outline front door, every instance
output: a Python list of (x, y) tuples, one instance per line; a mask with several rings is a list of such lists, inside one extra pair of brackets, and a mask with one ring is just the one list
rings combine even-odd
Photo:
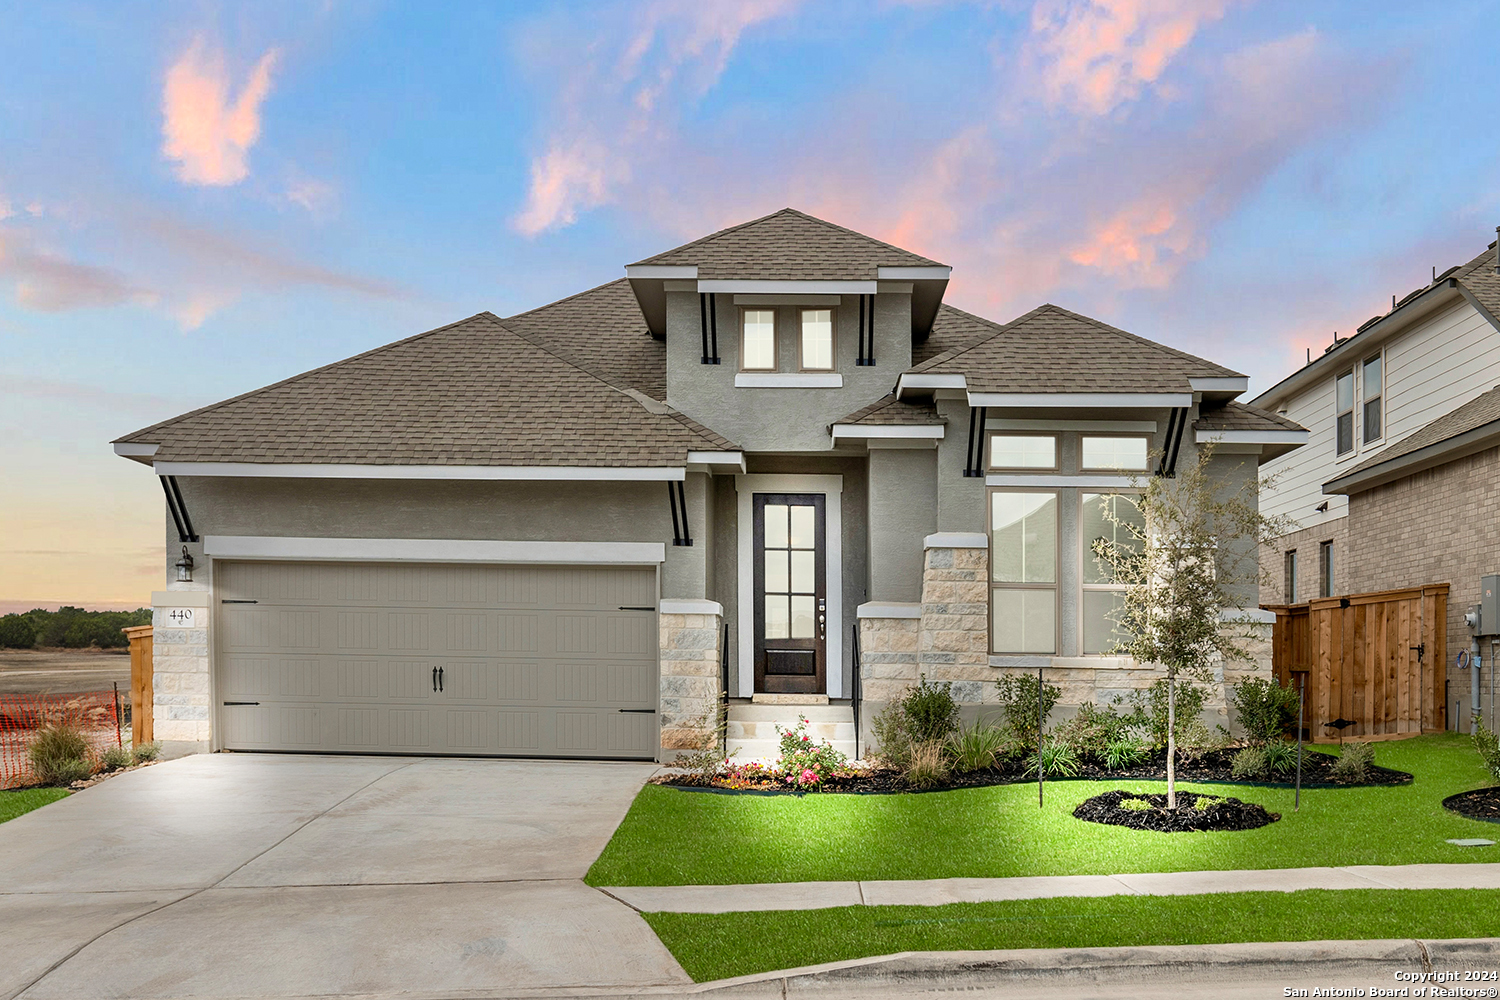
[(826, 692), (826, 595), (825, 497), (821, 494), (755, 494), (753, 508), (755, 692), (821, 694)]

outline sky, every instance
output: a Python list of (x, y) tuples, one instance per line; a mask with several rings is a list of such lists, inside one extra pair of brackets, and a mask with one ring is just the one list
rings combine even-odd
[(114, 456), (107, 442), (144, 425), (487, 309), (507, 316), (621, 276), (623, 264), (789, 205), (953, 266), (947, 302), (1002, 322), (1049, 300), (1247, 373), (1253, 396), (1439, 270), (1482, 251), (1500, 223), (1500, 25), (1491, 3), (1204, 0), (861, 0), (638, 0), (628, 3), (86, 3), (0, 1), (0, 611), (36, 605), (140, 606), (161, 583), (164, 503), (149, 468)]

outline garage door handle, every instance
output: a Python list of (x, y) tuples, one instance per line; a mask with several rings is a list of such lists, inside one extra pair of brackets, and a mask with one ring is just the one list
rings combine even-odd
[(653, 606), (620, 606), (617, 610), (626, 611), (654, 611), (657, 609)]
[(222, 599), (220, 604), (257, 604), (259, 600)]
[(435, 665), (432, 669), (432, 690), (437, 692), (438, 688), (437, 675), (438, 677), (438, 669)]
[(257, 706), (261, 703), (257, 701), (225, 701), (222, 705), (229, 706)]
[(437, 675), (438, 685), (438, 690), (441, 692), (444, 688), (444, 680), (445, 668), (439, 666)]
[(629, 714), (656, 714), (656, 709), (619, 709), (617, 712)]

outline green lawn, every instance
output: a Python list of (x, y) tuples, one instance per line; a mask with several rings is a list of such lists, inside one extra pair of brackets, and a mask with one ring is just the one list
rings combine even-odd
[(66, 789), (56, 788), (36, 788), (32, 789), (0, 791), (0, 824), (63, 798), (70, 794)]
[(1038, 810), (1035, 784), (905, 795), (810, 794), (804, 797), (713, 794), (646, 785), (586, 879), (592, 885), (661, 885), (1122, 873), (1431, 862), (1500, 862), (1500, 847), (1464, 848), (1446, 844), (1446, 838), (1483, 837), (1500, 840), (1500, 826), (1463, 819), (1440, 807), (1445, 796), (1494, 783), (1464, 735), (1437, 734), (1376, 745), (1376, 763), (1415, 774), (1411, 786), (1303, 790), (1301, 813), (1293, 813), (1292, 789), (1215, 785), (1180, 785), (1260, 803), (1284, 818), (1258, 830), (1217, 833), (1159, 834), (1082, 822), (1070, 812), (1083, 799), (1113, 788), (1160, 791), (1163, 782), (1058, 782), (1047, 785), (1045, 809)]
[(1061, 898), (925, 907), (843, 907), (834, 909), (713, 914), (649, 913), (644, 917), (695, 982), (897, 952), (1224, 943), (1229, 942), (1407, 938), (1474, 938), (1500, 935), (1500, 890), (1310, 890), (1291, 893), (1270, 892), (1156, 897)]

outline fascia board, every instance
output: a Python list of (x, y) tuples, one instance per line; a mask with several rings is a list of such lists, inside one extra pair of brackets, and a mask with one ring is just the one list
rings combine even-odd
[(899, 375), (896, 393), (897, 399), (901, 398), (908, 392), (914, 393), (945, 389), (954, 389), (966, 391), (966, 376), (962, 374), (934, 373), (907, 373)]
[(878, 290), (877, 281), (787, 280), (740, 279), (728, 280), (700, 280), (697, 285), (699, 293), (793, 294), (820, 294), (833, 295), (856, 294), (875, 294)]
[(877, 268), (877, 278), (881, 280), (948, 280), (951, 275), (952, 268), (947, 266), (882, 266)]
[(343, 538), (313, 537), (229, 536), (203, 536), (204, 554), (215, 559), (266, 560), (515, 563), (634, 565), (661, 564), (665, 558), (665, 544), (660, 542), (551, 541), (512, 541), (492, 540)]
[(697, 279), (697, 265), (627, 265), (626, 270), (627, 278), (644, 279)]
[(1241, 393), (1248, 390), (1249, 378), (1242, 376), (1233, 377), (1189, 377), (1190, 388), (1195, 392), (1204, 392), (1215, 393), (1226, 392)]
[(742, 473), (746, 471), (745, 455), (741, 452), (725, 452), (689, 451), (687, 459), (689, 466), (712, 466), (731, 467)]
[(1310, 432), (1303, 430), (1299, 431), (1287, 430), (1208, 430), (1196, 430), (1194, 439), (1196, 443), (1220, 442), (1227, 444), (1304, 444), (1309, 440)]
[(159, 450), (161, 445), (155, 444), (124, 442), (116, 442), (112, 445), (115, 455), (122, 457), (132, 458), (153, 457)]
[(946, 425), (881, 425), (835, 424), (831, 429), (832, 438), (865, 439), (942, 439), (945, 435)]
[(685, 468), (466, 466), (377, 465), (333, 464), (194, 462), (155, 462), (153, 467), (156, 474), (189, 477), (254, 477), (277, 478), (517, 481), (676, 481), (685, 479)]
[(969, 405), (973, 407), (1058, 408), (1092, 408), (1151, 409), (1190, 407), (1194, 401), (1192, 393), (988, 393), (971, 391), (968, 395)]

